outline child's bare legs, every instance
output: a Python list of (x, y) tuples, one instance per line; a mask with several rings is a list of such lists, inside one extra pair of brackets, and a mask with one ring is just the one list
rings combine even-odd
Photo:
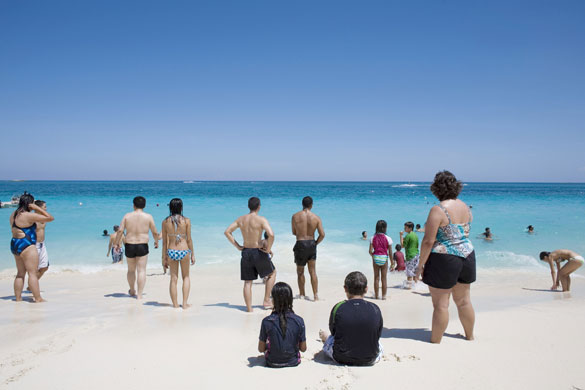
[(177, 300), (177, 288), (178, 278), (179, 266), (179, 262), (174, 260), (169, 260), (170, 276), (170, 281), (169, 290), (173, 307), (178, 308), (179, 306)]
[(379, 299), (379, 294), (380, 274), (380, 266), (379, 266), (373, 261), (374, 281), (374, 295), (375, 299)]
[(185, 256), (181, 261), (181, 273), (183, 282), (182, 289), (183, 301), (182, 305), (183, 309), (189, 308), (190, 306), (188, 303), (187, 304), (190, 292), (190, 256)]
[(382, 300), (386, 300), (387, 290), (387, 280), (388, 266), (388, 262), (387, 262), (382, 266), (380, 268), (381, 279), (382, 289)]

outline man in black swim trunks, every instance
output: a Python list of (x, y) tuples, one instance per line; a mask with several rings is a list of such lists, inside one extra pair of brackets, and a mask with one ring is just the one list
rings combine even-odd
[[(305, 297), (305, 285), (304, 266), (308, 265), (312, 288), (314, 296), (314, 300), (318, 301), (318, 282), (316, 270), (317, 245), (325, 239), (325, 234), (320, 217), (311, 212), (313, 201), (310, 196), (305, 196), (302, 201), (303, 210), (296, 213), (292, 216), (292, 232), (296, 237), (297, 241), (293, 249), (295, 262), (297, 266), (297, 275), (299, 291), (301, 298)], [(314, 234), (317, 229), (319, 236), (315, 242)]]
[[(276, 272), (275, 268), (269, 256), (274, 239), (274, 235), (268, 222), (264, 217), (258, 215), (260, 208), (260, 198), (253, 197), (248, 200), (249, 214), (241, 216), (228, 227), (224, 233), (227, 238), (241, 253), (241, 278), (244, 282), (243, 294), (246, 306), (248, 312), (252, 312), (252, 282), (260, 276), (261, 278), (268, 277), (265, 284), (265, 293), (263, 305), (267, 309), (271, 307), (270, 293), (275, 282)], [(233, 232), (239, 228), (244, 239), (243, 246), (238, 243), (233, 236)], [(267, 234), (267, 238), (264, 247), (260, 247), (262, 239), (262, 234), (264, 230)]]
[[(149, 236), (149, 230), (151, 231), (154, 239), (154, 247), (158, 249), (158, 243), (159, 235), (157, 232), (153, 217), (149, 214), (143, 211), (146, 204), (146, 200), (143, 196), (138, 196), (133, 199), (134, 211), (126, 214), (120, 224), (114, 243), (114, 247), (119, 247), (124, 236), (125, 248), (128, 268), (127, 279), (130, 288), (128, 292), (131, 296), (136, 296), (137, 299), (142, 299), (142, 295), (146, 279), (146, 267), (149, 250), (148, 246)], [(137, 291), (135, 288), (135, 282), (137, 285)]]

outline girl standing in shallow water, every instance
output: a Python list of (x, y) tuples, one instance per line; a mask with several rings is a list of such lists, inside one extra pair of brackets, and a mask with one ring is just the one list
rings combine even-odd
[(183, 207), (182, 199), (174, 198), (169, 203), (170, 216), (163, 221), (161, 234), (163, 242), (162, 259), (162, 264), (164, 269), (170, 268), (170, 275), (171, 277), (169, 289), (173, 306), (178, 309), (177, 290), (179, 266), (181, 267), (181, 273), (183, 281), (182, 291), (183, 295), (183, 309), (187, 309), (190, 305), (187, 303), (190, 290), (190, 265), (194, 264), (195, 260), (191, 235), (191, 220), (182, 215)]
[(392, 255), (392, 239), (386, 235), (387, 225), (386, 221), (382, 220), (378, 220), (376, 226), (376, 232), (374, 236), (372, 236), (369, 248), (369, 253), (373, 260), (374, 280), (374, 288), (375, 298), (379, 300), (379, 290), (380, 278), (382, 282), (382, 299), (385, 300), (387, 292), (387, 282), (388, 262), (390, 258), (394, 262)]

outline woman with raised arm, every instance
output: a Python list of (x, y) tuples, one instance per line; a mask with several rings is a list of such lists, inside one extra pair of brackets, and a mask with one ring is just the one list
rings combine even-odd
[(183, 282), (182, 288), (183, 298), (182, 309), (187, 309), (190, 305), (187, 303), (190, 290), (190, 265), (195, 264), (195, 259), (191, 234), (191, 220), (182, 215), (183, 207), (182, 199), (174, 198), (169, 203), (170, 216), (165, 219), (162, 224), (162, 240), (163, 244), (162, 257), (162, 263), (164, 269), (170, 268), (170, 275), (171, 277), (169, 289), (173, 307), (178, 308), (177, 294), (178, 274), (180, 265)]
[(22, 301), (22, 293), (24, 285), (24, 278), (27, 273), (29, 279), (28, 283), (36, 303), (43, 302), (40, 292), (37, 271), (38, 273), (39, 258), (36, 246), (36, 223), (45, 223), (53, 221), (54, 217), (42, 208), (34, 204), (34, 197), (26, 192), (20, 197), (18, 207), (14, 213), (12, 213), (9, 219), (12, 232), (12, 238), (10, 247), (15, 259), (17, 269), (17, 273), (14, 284), (14, 292), (16, 301)]
[(440, 343), (449, 321), (448, 307), (451, 293), (458, 310), (459, 317), (464, 329), (466, 340), (473, 340), (473, 333), (475, 318), (474, 310), (470, 298), (470, 284), (476, 280), (476, 265), (474, 248), (469, 238), (472, 216), (470, 209), (465, 203), (457, 198), (463, 186), (450, 171), (442, 171), (437, 173), (431, 186), (431, 191), (441, 203), (431, 208), (426, 224), (424, 237), (421, 246), (420, 261), (416, 274), (416, 281), (423, 274), (423, 282), (428, 285), (432, 297), (433, 309), (431, 343)]

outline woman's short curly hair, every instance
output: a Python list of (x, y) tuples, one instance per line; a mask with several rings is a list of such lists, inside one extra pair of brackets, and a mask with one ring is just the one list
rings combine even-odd
[(437, 197), (439, 201), (451, 199), (456, 199), (461, 191), (463, 187), (462, 182), (458, 181), (454, 175), (450, 172), (445, 170), (437, 173), (432, 184), (430, 188), (432, 193)]

